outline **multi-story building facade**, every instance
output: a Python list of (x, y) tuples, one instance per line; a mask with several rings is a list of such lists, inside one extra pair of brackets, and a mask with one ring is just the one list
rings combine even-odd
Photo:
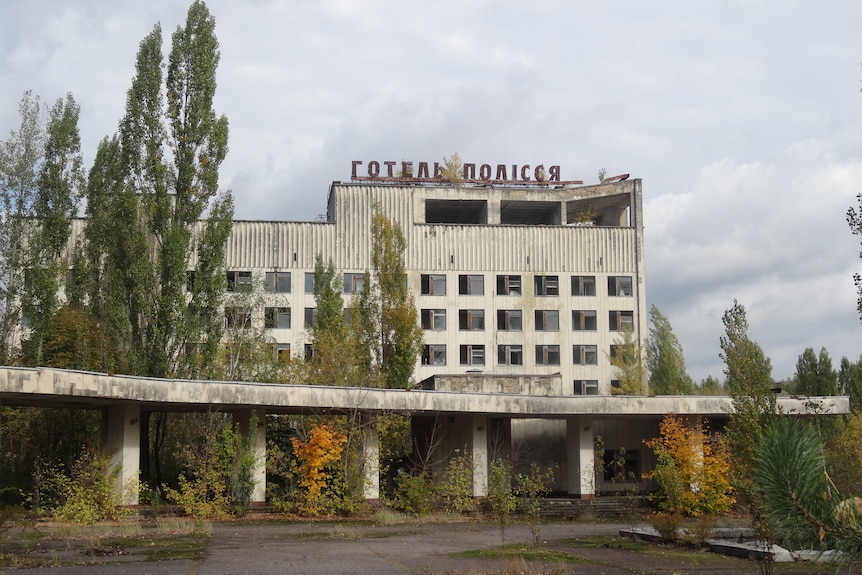
[(262, 322), (280, 354), (302, 356), (310, 342), (308, 327), (314, 319), (313, 275), (315, 256), (320, 255), (343, 273), (345, 305), (362, 289), (363, 273), (371, 267), (371, 219), (375, 206), (401, 227), (407, 242), (405, 261), (426, 344), (414, 372), (417, 383), (437, 374), (481, 373), (486, 375), (559, 374), (559, 388), (548, 391), (553, 394), (610, 394), (617, 376), (609, 358), (622, 330), (628, 324), (642, 344), (646, 327), (641, 180), (635, 179), (589, 186), (560, 183), (424, 183), (395, 178), (370, 181), (333, 182), (330, 188), (325, 222), (235, 221), (227, 252), (228, 292), (259, 281), (266, 286), (264, 309), (253, 312), (252, 321)]

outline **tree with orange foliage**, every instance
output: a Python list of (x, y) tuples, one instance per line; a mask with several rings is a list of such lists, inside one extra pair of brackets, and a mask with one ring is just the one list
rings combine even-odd
[(317, 424), (312, 428), (306, 441), (295, 437), (291, 438), (293, 449), (299, 463), (298, 472), (300, 476), (299, 485), (306, 490), (306, 499), (303, 506), (306, 512), (315, 513), (319, 510), (319, 504), (322, 492), (325, 487), (330, 476), (325, 470), (326, 466), (340, 459), (346, 440), (346, 434), (333, 430), (330, 424)]
[(645, 441), (646, 445), (652, 449), (658, 460), (654, 470), (643, 475), (645, 479), (655, 479), (660, 490), (652, 497), (657, 500), (660, 511), (690, 517), (711, 516), (727, 512), (735, 501), (729, 478), (730, 463), (723, 445), (708, 436), (701, 422), (689, 427), (683, 419), (669, 413), (660, 423), (660, 437)]

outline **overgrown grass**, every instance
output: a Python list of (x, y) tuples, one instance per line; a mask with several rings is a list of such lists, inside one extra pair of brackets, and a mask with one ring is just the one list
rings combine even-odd
[(538, 561), (546, 563), (573, 564), (600, 564), (600, 563), (566, 551), (541, 547), (528, 546), (521, 544), (512, 544), (494, 548), (466, 551), (452, 555), (458, 557), (478, 559), (503, 559), (507, 560), (516, 559), (527, 561)]
[(596, 536), (598, 537), (567, 539), (564, 544), (575, 549), (580, 548), (593, 549), (610, 548), (635, 552), (663, 559), (685, 562), (694, 565), (711, 565), (725, 563), (732, 563), (739, 560), (737, 558), (711, 553), (704, 552), (698, 548), (663, 545), (625, 538), (609, 536)]

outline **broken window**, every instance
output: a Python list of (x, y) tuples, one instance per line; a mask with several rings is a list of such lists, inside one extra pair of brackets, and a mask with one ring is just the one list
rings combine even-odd
[(485, 365), (485, 349), (484, 345), (460, 345), (460, 365)]
[(291, 293), (291, 272), (266, 272), (265, 277), (265, 291), (275, 293)]
[(534, 292), (536, 296), (555, 296), (559, 295), (558, 276), (555, 275), (551, 276), (535, 276), (534, 280), (535, 292)]
[(559, 331), (559, 310), (535, 310), (534, 314), (535, 316), (535, 327), (536, 331)]
[(459, 295), (484, 295), (484, 275), (459, 275)]
[(522, 331), (522, 310), (497, 310), (497, 329), (501, 331)]
[(596, 296), (596, 282), (594, 276), (572, 276), (571, 281), (571, 290), (572, 296)]
[(446, 309), (421, 309), (422, 328), (426, 330), (446, 330)]
[(421, 295), (446, 295), (446, 276), (442, 274), (421, 274)]
[(485, 329), (485, 314), (484, 310), (459, 310), (459, 330), (476, 331), (481, 331)]
[(572, 310), (572, 322), (574, 331), (597, 331), (597, 316), (595, 310)]
[(522, 295), (521, 279), (521, 275), (497, 275), (497, 295), (506, 296), (506, 295), (513, 296), (518, 296)]

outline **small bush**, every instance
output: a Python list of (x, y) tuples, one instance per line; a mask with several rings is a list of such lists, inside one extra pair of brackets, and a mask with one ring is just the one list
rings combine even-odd
[(648, 518), (648, 522), (656, 530), (663, 539), (670, 542), (675, 542), (678, 538), (678, 532), (683, 523), (683, 519), (681, 515), (677, 513), (667, 513), (660, 512), (651, 514)]
[(430, 512), (432, 508), (431, 502), (434, 495), (434, 491), (433, 487), (425, 474), (414, 476), (404, 473), (398, 476), (395, 481), (396, 486), (393, 505), (397, 509), (416, 515), (421, 515)]
[(75, 463), (69, 475), (63, 474), (60, 468), (53, 468), (51, 481), (61, 497), (61, 504), (52, 511), (56, 518), (81, 525), (91, 525), (101, 520), (121, 518), (124, 510), (117, 504), (114, 483), (119, 469), (109, 469), (109, 456), (88, 449), (83, 452), (81, 456)]
[(476, 509), (476, 502), (473, 496), (473, 457), (456, 449), (455, 456), (450, 459), (443, 481), (439, 488), (439, 494), (447, 511), (458, 513), (471, 512)]

